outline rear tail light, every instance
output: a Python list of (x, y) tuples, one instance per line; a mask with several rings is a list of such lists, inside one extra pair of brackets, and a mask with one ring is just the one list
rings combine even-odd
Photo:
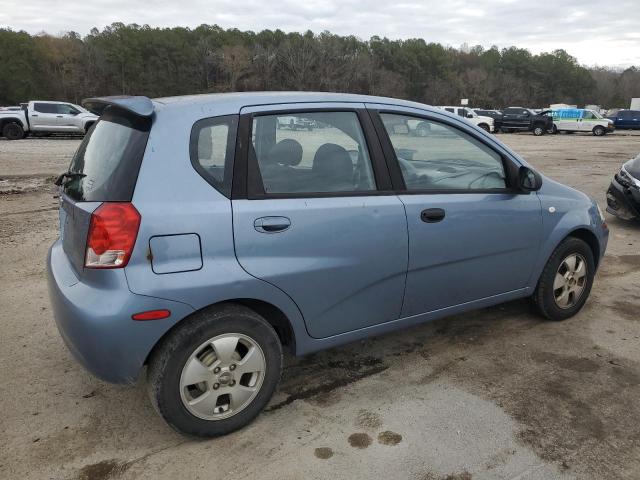
[(104, 203), (92, 213), (88, 232), (85, 262), (85, 268), (121, 268), (127, 265), (134, 247), (140, 223), (140, 214), (131, 203)]

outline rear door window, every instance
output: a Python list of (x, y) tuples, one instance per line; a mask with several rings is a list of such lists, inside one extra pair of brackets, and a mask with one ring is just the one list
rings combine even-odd
[(58, 113), (56, 104), (44, 103), (35, 103), (34, 106), (34, 110), (40, 113), (47, 113), (54, 114)]
[[(342, 112), (314, 112), (283, 115), (262, 115), (254, 118), (252, 128), (252, 147), (249, 160), (257, 163), (265, 194), (335, 193), (340, 192), (364, 192), (376, 190), (370, 155), (358, 117), (355, 112), (344, 111)], [(392, 129), (402, 128), (408, 133), (406, 122), (400, 122)]]
[(63, 182), (63, 192), (76, 201), (130, 201), (132, 196), (149, 135), (152, 120), (145, 118), (124, 116), (110, 113), (108, 109), (86, 136), (72, 159), (68, 173)]

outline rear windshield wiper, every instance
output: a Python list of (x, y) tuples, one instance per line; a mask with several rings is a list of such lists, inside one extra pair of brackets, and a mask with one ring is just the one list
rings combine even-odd
[[(57, 178), (54, 182), (56, 186), (60, 186), (67, 183), (69, 181), (76, 178), (81, 178), (86, 177), (86, 174), (79, 172), (74, 172), (70, 171), (64, 173), (57, 177)], [(64, 180), (67, 179), (67, 181)]]

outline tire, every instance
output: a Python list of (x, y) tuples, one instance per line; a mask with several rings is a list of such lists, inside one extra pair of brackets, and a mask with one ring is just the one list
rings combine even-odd
[[(147, 380), (148, 392), (153, 405), (169, 425), (179, 432), (196, 437), (213, 437), (227, 434), (243, 427), (252, 421), (268, 403), (279, 381), (282, 367), (282, 348), (275, 330), (264, 318), (248, 308), (238, 305), (229, 304), (221, 307), (208, 309), (198, 312), (178, 326), (153, 352), (149, 361)], [(210, 346), (220, 342), (228, 342), (235, 338), (239, 339), (231, 357), (223, 354), (217, 359), (216, 349)], [(262, 360), (262, 373), (243, 373), (242, 366), (249, 357), (248, 352), (253, 352), (251, 367), (259, 356)], [(197, 399), (201, 396), (212, 399), (205, 404), (187, 407), (186, 403)], [(197, 375), (183, 381), (189, 366), (194, 364)], [(200, 373), (206, 381), (186, 386), (190, 380), (201, 377)], [(238, 406), (238, 412), (233, 414), (233, 398), (244, 404)], [(252, 384), (254, 393), (243, 400)], [(251, 377), (254, 384), (248, 383), (247, 375)], [(202, 418), (199, 414), (219, 418)], [(213, 369), (214, 365), (219, 365), (218, 372)], [(224, 362), (223, 358), (231, 358), (230, 362)], [(225, 401), (228, 409), (223, 411)]]
[(2, 130), (2, 135), (9, 140), (18, 140), (24, 138), (25, 133), (22, 126), (16, 122), (12, 122), (5, 125)]
[[(558, 321), (567, 319), (578, 313), (585, 303), (589, 295), (593, 282), (595, 271), (595, 265), (593, 253), (588, 244), (582, 240), (574, 237), (567, 237), (553, 252), (543, 270), (532, 298), (535, 306), (540, 314), (550, 320)], [(562, 282), (557, 282), (558, 276), (566, 278), (567, 272), (566, 267), (571, 265), (570, 258), (576, 258), (575, 266), (579, 271), (581, 263), (586, 270), (579, 294), (574, 289), (573, 298), (569, 292), (567, 297), (563, 297), (568, 285)], [(580, 287), (579, 273), (570, 275), (576, 283), (573, 288)], [(562, 288), (553, 288), (558, 286), (562, 284)], [(565, 299), (567, 303), (563, 305)]]
[(533, 132), (534, 136), (543, 136), (546, 132), (545, 127), (540, 125), (536, 125), (535, 127), (534, 125)]
[(555, 135), (556, 135), (560, 132), (559, 131), (556, 125), (554, 124), (551, 130), (551, 133)]
[(597, 126), (593, 128), (592, 132), (594, 136), (604, 136), (606, 133), (606, 131), (604, 127), (600, 126)]
[(489, 125), (485, 124), (486, 123), (482, 123), (478, 125), (480, 128), (489, 133), (490, 133), (490, 129)]

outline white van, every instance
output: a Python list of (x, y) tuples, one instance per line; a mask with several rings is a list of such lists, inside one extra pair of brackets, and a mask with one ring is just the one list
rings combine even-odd
[(468, 121), (478, 126), (488, 132), (494, 133), (495, 129), (494, 124), (494, 119), (489, 117), (484, 116), (480, 116), (470, 108), (465, 107), (453, 106), (439, 106), (439, 108), (458, 115), (464, 118)]
[(586, 109), (579, 109), (553, 109), (544, 113), (552, 115), (553, 121), (553, 133), (563, 132), (589, 132), (596, 136), (602, 136), (615, 130), (614, 122), (604, 117), (594, 110)]

